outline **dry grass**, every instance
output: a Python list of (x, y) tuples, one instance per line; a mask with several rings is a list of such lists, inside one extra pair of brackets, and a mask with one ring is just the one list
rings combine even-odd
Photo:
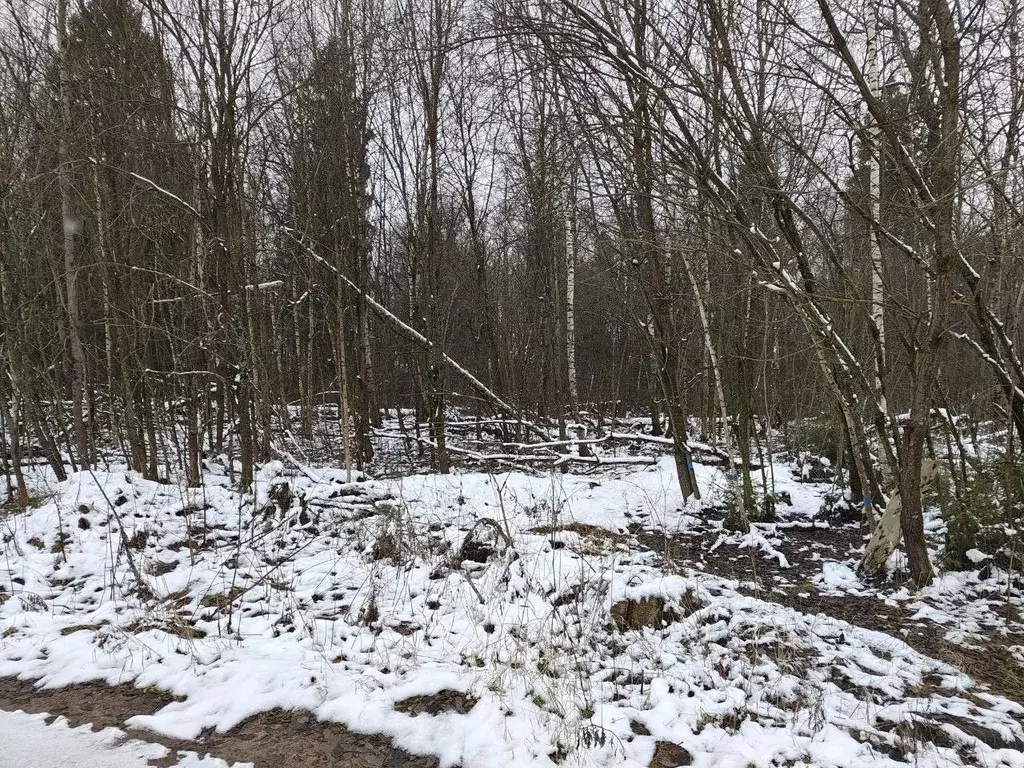
[(632, 540), (631, 536), (614, 532), (602, 527), (576, 522), (563, 525), (543, 525), (532, 528), (529, 533), (541, 535), (550, 535), (564, 532), (577, 534), (581, 539), (582, 545), (576, 553), (584, 555), (602, 555), (621, 546), (628, 546)]
[(242, 588), (237, 586), (231, 589), (228, 593), (207, 593), (200, 601), (200, 605), (204, 607), (213, 607), (221, 609), (227, 608), (239, 597), (246, 591)]

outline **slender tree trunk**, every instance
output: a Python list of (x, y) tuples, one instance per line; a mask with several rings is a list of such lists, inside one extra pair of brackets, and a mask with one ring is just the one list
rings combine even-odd
[(58, 69), (61, 110), (61, 123), (58, 133), (58, 181), (61, 203), (66, 301), (72, 364), (71, 384), (72, 412), (79, 468), (86, 469), (90, 466), (90, 457), (87, 420), (84, 406), (86, 385), (86, 357), (82, 337), (82, 322), (78, 291), (78, 270), (75, 237), (81, 225), (72, 208), (68, 144), (68, 137), (71, 127), (71, 116), (68, 73), (67, 68), (67, 0), (57, 0)]
[(186, 440), (186, 482), (189, 487), (200, 487), (202, 483), (202, 476), (200, 466), (200, 439), (201, 433), (198, 421), (199, 420), (198, 395), (196, 388), (190, 377), (184, 391), (183, 411), (185, 420)]
[[(442, 348), (444, 336), (442, 332), (440, 292), (441, 284), (439, 158), (439, 111), (446, 52), (442, 50), (433, 50), (428, 53), (428, 71), (424, 88), (426, 119), (427, 185), (426, 218), (425, 222), (427, 295), (425, 303), (427, 308), (427, 335), (432, 344), (428, 352), (426, 383), (430, 393), (428, 416), (431, 422), (431, 432), (435, 446), (435, 461), (438, 472), (445, 474), (449, 471), (449, 459), (446, 442), (445, 412), (446, 408), (445, 373)], [(431, 9), (433, 33), (432, 38), (441, 36), (440, 7)]]
[(252, 401), (250, 377), (247, 370), (242, 370), (240, 374), (237, 389), (236, 414), (238, 429), (239, 456), (241, 465), (241, 469), (239, 477), (239, 487), (245, 491), (251, 487), (254, 477), (254, 467), (252, 421), (251, 413)]
[(155, 412), (157, 407), (157, 398), (151, 387), (147, 386), (142, 389), (142, 409), (143, 427), (145, 431), (149, 450), (146, 451), (147, 463), (145, 474), (146, 479), (156, 481), (159, 475), (159, 462), (160, 446), (158, 442)]
[[(887, 412), (883, 382), (886, 354), (884, 320), (884, 267), (879, 233), (880, 195), (880, 155), (881, 151), (880, 130), (877, 121), (868, 111), (867, 140), (869, 171), (869, 184), (868, 191), (870, 219), (869, 224), (869, 241), (871, 272), (871, 320), (875, 337), (874, 373), (880, 411)], [(877, 0), (865, 0), (865, 13), (867, 36), (867, 75), (868, 87), (875, 98), (879, 98), (879, 79), (877, 55)]]
[[(735, 477), (736, 469), (730, 436), (728, 408), (723, 385), (723, 375), (706, 306), (706, 302), (687, 255), (684, 250), (680, 248), (680, 258), (692, 291), (697, 309), (705, 344), (704, 352), (710, 363), (711, 375), (714, 385), (715, 403), (722, 426), (722, 434), (727, 462), (724, 471), (728, 485), (735, 489)], [(745, 531), (749, 526), (745, 507), (737, 511), (734, 528)]]
[[(5, 453), (5, 466), (9, 465), (15, 477), (15, 484), (17, 491), (16, 501), (20, 509), (24, 509), (28, 506), (29, 496), (22, 465), (23, 458), (21, 437), (20, 420), (21, 415), (16, 394), (10, 397), (10, 406), (6, 394), (0, 399), (0, 429), (4, 434), (4, 444), (0, 447)], [(8, 486), (9, 493), (13, 494), (14, 488)]]
[(335, 357), (336, 355), (339, 396), (339, 435), (341, 443), (342, 460), (346, 473), (346, 481), (351, 482), (352, 478), (351, 425), (349, 399), (347, 348), (345, 310), (346, 286), (342, 280), (338, 278), (336, 289), (337, 293), (336, 306)]
[(571, 410), (578, 421), (580, 408), (577, 378), (576, 349), (575, 296), (576, 281), (575, 277), (579, 242), (576, 202), (573, 196), (569, 196), (568, 205), (568, 245), (566, 249), (565, 336), (565, 351), (567, 363), (567, 385)]

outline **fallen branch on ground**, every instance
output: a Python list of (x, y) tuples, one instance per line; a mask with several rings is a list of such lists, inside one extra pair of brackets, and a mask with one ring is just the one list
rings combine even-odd
[[(674, 446), (674, 442), (673, 438), (636, 433), (613, 432), (608, 435), (614, 439), (629, 440), (633, 440), (653, 443), (670, 447)], [(728, 461), (728, 456), (725, 451), (706, 443), (694, 441), (687, 441), (686, 446), (692, 452), (713, 455), (725, 461)]]
[[(446, 448), (450, 453), (464, 456), (473, 460), (483, 462), (493, 461), (513, 464), (543, 462), (558, 466), (571, 462), (595, 465), (630, 464), (652, 465), (658, 462), (656, 458), (647, 456), (603, 457), (550, 452), (529, 454), (509, 453), (487, 454), (465, 448), (450, 445)], [(375, 436), (392, 439), (411, 440), (435, 449), (437, 444), (426, 438), (380, 431), (374, 431)], [(536, 448), (538, 445), (522, 444), (526, 448)]]

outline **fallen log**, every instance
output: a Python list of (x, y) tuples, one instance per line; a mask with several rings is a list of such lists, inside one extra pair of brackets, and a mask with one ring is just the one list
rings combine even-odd
[[(607, 435), (613, 439), (641, 441), (672, 447), (675, 441), (671, 438), (630, 432), (612, 432)], [(686, 445), (691, 453), (703, 453), (715, 456), (724, 461), (728, 462), (728, 454), (723, 450), (706, 443), (695, 441), (687, 441)]]
[[(462, 455), (475, 461), (486, 462), (490, 461), (513, 464), (520, 463), (549, 463), (553, 466), (560, 466), (566, 463), (579, 463), (593, 465), (652, 465), (657, 463), (657, 458), (646, 456), (604, 457), (551, 452), (527, 454), (517, 453), (496, 453), (490, 454), (456, 446), (448, 445), (447, 449), (453, 454)], [(390, 439), (411, 440), (435, 449), (437, 444), (426, 438), (380, 431), (374, 431), (375, 436)], [(526, 448), (536, 447), (529, 444), (522, 444)]]

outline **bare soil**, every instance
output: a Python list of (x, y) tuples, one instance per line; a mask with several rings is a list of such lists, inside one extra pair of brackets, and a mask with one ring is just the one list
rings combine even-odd
[(150, 762), (156, 768), (164, 768), (177, 762), (173, 755), (178, 750), (189, 750), (218, 757), (229, 762), (251, 762), (258, 768), (437, 768), (437, 760), (411, 754), (395, 747), (385, 737), (357, 734), (335, 723), (319, 722), (310, 712), (273, 710), (248, 719), (226, 733), (207, 732), (196, 741), (170, 739), (144, 730), (130, 730), (123, 723), (132, 716), (153, 713), (175, 699), (157, 690), (97, 684), (78, 685), (51, 691), (37, 690), (31, 682), (0, 677), (0, 710), (18, 710), (64, 716), (74, 727), (89, 723), (97, 727), (119, 727), (130, 732), (132, 737), (164, 745), (172, 751), (170, 756)]

